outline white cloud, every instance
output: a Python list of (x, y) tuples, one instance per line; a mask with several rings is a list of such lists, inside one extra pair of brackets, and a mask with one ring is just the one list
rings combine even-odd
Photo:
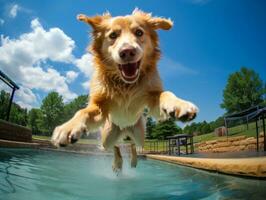
[(78, 75), (78, 73), (74, 71), (68, 71), (66, 74), (66, 81), (69, 83), (73, 82), (77, 77)]
[(37, 99), (34, 93), (29, 89), (25, 87), (21, 86), (20, 89), (15, 92), (15, 97), (19, 100), (15, 102), (17, 103), (21, 106), (25, 108), (31, 109), (35, 103), (36, 106), (36, 103)]
[(88, 92), (89, 91), (90, 81), (89, 79), (88, 81), (86, 81), (82, 83), (81, 84), (85, 91)]
[(8, 86), (2, 81), (0, 81), (0, 90), (5, 90), (5, 91), (10, 93), (12, 90), (9, 86)]
[(68, 63), (74, 60), (74, 55), (73, 57), (72, 52), (75, 46), (75, 42), (62, 31), (58, 28), (52, 28), (48, 31), (44, 30), (40, 23), (39, 23), (38, 19), (35, 19), (31, 22), (32, 32), (23, 34), (17, 39), (10, 39), (1, 35), (1, 40), (0, 53), (1, 57), (0, 59), (0, 63), (5, 66), (10, 65), (14, 65), (9, 69), (6, 67), (8, 71), (7, 73), (11, 75), (16, 75), (16, 70), (13, 70), (14, 67), (22, 66), (29, 67), (43, 61), (48, 60)]
[(91, 54), (87, 53), (85, 54), (81, 57), (82, 58), (76, 60), (75, 63), (76, 65), (82, 73), (84, 73), (85, 76), (89, 78), (92, 74), (94, 70), (92, 63), (92, 58)]
[(11, 18), (15, 18), (17, 15), (18, 11), (20, 8), (18, 4), (13, 4), (15, 5), (12, 5), (9, 11), (9, 15)]
[[(14, 99), (13, 102), (15, 99), (15, 102), (24, 108), (28, 108), (28, 109), (32, 108), (32, 107), (36, 102), (36, 97), (34, 93), (30, 90), (29, 89), (22, 86), (21, 85), (20, 89), (15, 91)], [(0, 90), (4, 90), (5, 91), (11, 95), (12, 91), (12, 89), (3, 82), (0, 82)]]
[(67, 73), (68, 75), (64, 76), (61, 74), (51, 66), (46, 65), (47, 60), (65, 63), (75, 63), (75, 58), (72, 53), (76, 43), (59, 28), (53, 28), (46, 30), (43, 28), (38, 19), (34, 19), (31, 23), (32, 31), (21, 35), (18, 39), (11, 39), (2, 35), (1, 34), (0, 53), (0, 69), (10, 76), (12, 79), (20, 84), (22, 89), (18, 93), (17, 97), (20, 104), (28, 107), (35, 104), (36, 98), (33, 93), (32, 89), (40, 90), (45, 92), (56, 91), (62, 95), (65, 101), (71, 100), (77, 96), (76, 94), (70, 91), (67, 83), (71, 80), (73, 81), (77, 75), (72, 72)]
[[(76, 65), (79, 69), (84, 75), (87, 79), (90, 79), (92, 75), (94, 70), (92, 62), (92, 58), (91, 54), (87, 53), (85, 54), (81, 57), (82, 58), (76, 60), (75, 63)], [(89, 90), (89, 84), (90, 80), (88, 80), (82, 83), (81, 84), (85, 91), (88, 92)]]
[(60, 73), (54, 69), (50, 68), (47, 69), (47, 71), (44, 70), (40, 67), (23, 68), (23, 66), (20, 67), (21, 75), (26, 78), (24, 78), (23, 81), (23, 85), (31, 89), (39, 89), (48, 92), (52, 90), (54, 90), (63, 96), (65, 100), (70, 100), (76, 97), (77, 95), (69, 90), (68, 86), (66, 82), (66, 77), (60, 75)]
[(0, 17), (0, 26), (1, 26), (5, 23), (4, 19), (1, 19)]

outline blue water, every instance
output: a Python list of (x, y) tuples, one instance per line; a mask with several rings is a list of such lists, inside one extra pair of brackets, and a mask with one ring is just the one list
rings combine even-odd
[(119, 177), (112, 173), (111, 166), (112, 158), (107, 156), (94, 156), (36, 150), (0, 149), (0, 200), (7, 200), (79, 200), (83, 199), (90, 200), (145, 200), (187, 199), (191, 200), (196, 199), (253, 199), (257, 200), (266, 198), (266, 181), (254, 180), (222, 175), (198, 170), (166, 163), (158, 161), (141, 159), (136, 169), (130, 169), (128, 159), (125, 155), (123, 172)]

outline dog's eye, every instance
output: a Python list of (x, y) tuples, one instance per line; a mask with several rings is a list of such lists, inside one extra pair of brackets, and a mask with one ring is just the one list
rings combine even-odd
[(143, 31), (141, 29), (137, 29), (135, 32), (135, 34), (137, 37), (141, 37), (143, 35)]
[(116, 39), (118, 36), (119, 35), (115, 32), (112, 32), (109, 36), (110, 39)]

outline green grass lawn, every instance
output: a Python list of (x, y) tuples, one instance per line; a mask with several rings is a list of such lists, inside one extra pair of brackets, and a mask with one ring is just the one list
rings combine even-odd
[[(228, 137), (240, 136), (245, 135), (243, 136), (250, 137), (256, 137), (256, 127), (255, 122), (253, 122), (249, 124), (249, 128), (247, 131), (247, 127), (246, 124), (240, 125), (230, 128), (229, 129), (229, 133)], [(206, 141), (219, 139), (226, 138), (227, 136), (220, 137), (216, 136), (214, 132), (213, 132), (205, 134), (196, 136), (193, 137), (194, 144), (195, 143), (202, 142)], [(144, 149), (147, 150), (157, 150), (157, 148), (162, 151), (165, 150), (165, 143), (162, 142), (164, 141), (158, 141), (158, 148), (157, 145), (157, 140), (146, 140), (145, 142)], [(153, 142), (155, 143), (155, 147), (153, 143), (152, 144), (151, 146), (151, 142)], [(184, 147), (181, 147), (181, 150), (184, 150)]]
[(34, 135), (32, 135), (32, 139), (41, 140), (50, 140), (50, 136)]
[[(249, 124), (249, 128), (247, 131), (247, 127), (246, 124), (240, 125), (230, 128), (229, 129), (229, 133), (228, 137), (241, 136), (243, 135), (249, 137), (256, 137), (256, 127), (255, 122), (253, 122)], [(194, 136), (194, 142), (201, 142), (210, 140), (214, 140), (219, 138), (223, 138), (227, 136), (219, 137), (215, 136), (214, 132), (210, 132), (212, 133), (209, 133), (197, 136)]]
[[(247, 128), (245, 124), (244, 125), (240, 125), (230, 128), (229, 129), (229, 136), (227, 137), (239, 136), (244, 135), (248, 137), (256, 137), (256, 135), (255, 122), (249, 123), (249, 127), (248, 131)], [(145, 140), (144, 149), (145, 150), (154, 150), (165, 151), (167, 148), (168, 143), (166, 141), (158, 140)], [(226, 136), (220, 137), (215, 136), (214, 132), (210, 132), (212, 133), (209, 133), (193, 137), (194, 143), (195, 143), (212, 140), (226, 138)], [(81, 139), (77, 142), (80, 144), (99, 144), (99, 140), (95, 139)], [(32, 135), (33, 139), (44, 140), (50, 140), (50, 136), (46, 136)], [(181, 146), (181, 150), (185, 149)]]

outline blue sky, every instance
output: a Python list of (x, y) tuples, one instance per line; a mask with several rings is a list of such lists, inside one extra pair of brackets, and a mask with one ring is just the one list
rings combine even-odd
[(193, 101), (200, 109), (200, 113), (196, 121), (212, 121), (225, 112), (219, 107), (222, 100), (222, 92), (224, 88), (229, 74), (238, 70), (243, 66), (251, 67), (259, 74), (262, 80), (266, 81), (266, 2), (262, 0), (253, 1), (249, 0), (208, 0), (146, 1), (96, 1), (70, 0), (66, 1), (54, 0), (36, 1), (32, 0), (18, 1), (6, 1), (0, 0), (0, 32), (1, 36), (0, 53), (0, 68), (23, 87), (16, 97), (16, 101), (27, 107), (38, 107), (42, 99), (49, 91), (54, 90), (64, 94), (65, 101), (69, 101), (77, 95), (87, 93), (88, 89), (84, 85), (90, 78), (91, 66), (84, 68), (91, 58), (86, 53), (86, 48), (90, 40), (88, 36), (89, 27), (76, 20), (76, 14), (83, 13), (89, 15), (101, 14), (107, 10), (114, 16), (129, 14), (136, 7), (157, 16), (163, 16), (174, 20), (174, 27), (169, 31), (159, 31), (162, 59), (159, 64), (160, 73), (166, 90), (171, 90), (178, 96)]

